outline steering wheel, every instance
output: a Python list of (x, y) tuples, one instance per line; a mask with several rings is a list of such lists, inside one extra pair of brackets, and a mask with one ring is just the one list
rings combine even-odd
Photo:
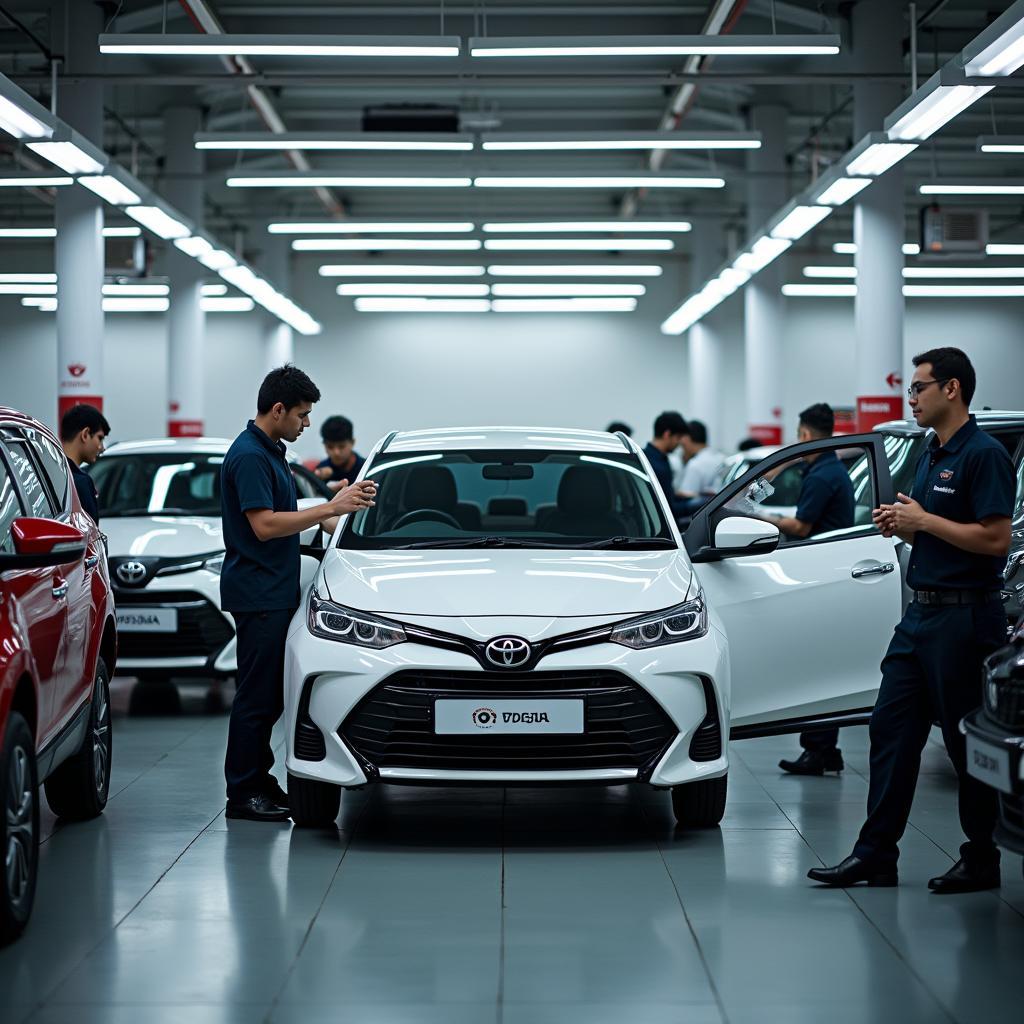
[(461, 530), (461, 524), (450, 514), (438, 509), (425, 508), (410, 511), (401, 516), (389, 529), (394, 530), (416, 522), (425, 521), (441, 522)]

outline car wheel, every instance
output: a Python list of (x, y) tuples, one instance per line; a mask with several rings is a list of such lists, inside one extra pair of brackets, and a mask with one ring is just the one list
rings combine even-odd
[(288, 791), (292, 819), (297, 827), (330, 827), (337, 817), (340, 807), (341, 787), (320, 781), (300, 778), (288, 773)]
[(700, 780), (671, 788), (673, 809), (678, 824), (683, 827), (702, 828), (710, 828), (718, 826), (724, 816), (727, 793), (727, 775), (712, 779)]
[(70, 820), (83, 820), (97, 817), (105, 808), (109, 792), (112, 748), (111, 717), (107, 669), (101, 657), (98, 661), (86, 735), (78, 752), (58, 767), (45, 783), (46, 797), (51, 809), (58, 817)]
[(38, 866), (39, 805), (37, 797), (38, 784), (34, 737), (24, 717), (19, 712), (11, 712), (0, 751), (0, 852), (4, 860), (0, 864), (0, 945), (8, 944), (19, 936), (28, 922), (34, 899)]

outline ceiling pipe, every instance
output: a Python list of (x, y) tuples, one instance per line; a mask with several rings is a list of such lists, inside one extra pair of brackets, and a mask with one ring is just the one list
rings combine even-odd
[[(181, 6), (196, 28), (201, 32), (212, 35), (223, 34), (224, 30), (217, 17), (206, 0), (178, 0)], [(277, 134), (286, 132), (287, 128), (268, 95), (260, 86), (251, 84), (245, 87), (250, 101), (269, 130)], [(342, 203), (328, 188), (318, 188), (313, 190), (330, 214), (342, 218), (345, 213)], [(222, 56), (222, 64), (233, 74), (255, 75), (256, 71), (246, 57)], [(312, 167), (302, 152), (291, 150), (286, 155), (298, 171), (312, 171)]]

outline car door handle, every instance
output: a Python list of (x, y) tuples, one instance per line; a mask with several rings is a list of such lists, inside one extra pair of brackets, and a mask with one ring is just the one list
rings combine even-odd
[(63, 581), (58, 584), (54, 585), (52, 589), (52, 595), (54, 599), (62, 599), (68, 596), (69, 586), (66, 581)]
[(864, 568), (856, 568), (851, 571), (852, 578), (857, 579), (874, 575), (884, 575), (889, 574), (895, 571), (895, 564), (891, 563), (883, 563), (876, 566)]

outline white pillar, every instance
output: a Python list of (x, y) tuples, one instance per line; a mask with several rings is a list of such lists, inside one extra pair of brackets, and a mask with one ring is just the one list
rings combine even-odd
[[(58, 278), (57, 340), (58, 392), (58, 420), (68, 408), (82, 401), (103, 408), (104, 384), (103, 362), (104, 318), (102, 307), (102, 287), (104, 274), (103, 205), (99, 197), (77, 185), (57, 189), (56, 213), (55, 268)], [(103, 30), (104, 13), (98, 4), (78, 3), (67, 7), (65, 70), (69, 73), (84, 73), (99, 70), (96, 38)], [(58, 115), (92, 141), (103, 145), (103, 85), (88, 83), (58, 88)]]
[[(857, 430), (868, 431), (878, 423), (904, 415), (902, 371), (905, 306), (903, 294), (904, 191), (902, 165), (898, 165), (858, 195), (854, 210), (854, 241), (856, 245), (857, 293), (855, 301)], [(905, 30), (903, 5), (886, 0), (861, 0), (852, 11), (853, 54), (857, 73), (893, 73), (903, 69), (902, 41)], [(855, 85), (854, 130), (855, 140), (872, 131), (880, 131), (885, 117), (903, 100), (900, 86), (860, 80)]]
[[(784, 302), (781, 290), (783, 269), (779, 259), (755, 275), (744, 289), (745, 315), (745, 388), (749, 433), (766, 444), (781, 444), (783, 437), (783, 416), (784, 366), (783, 355)], [(787, 194), (785, 175), (786, 109), (774, 103), (754, 106), (751, 111), (751, 128), (763, 134), (763, 148), (749, 152), (748, 169), (751, 173), (747, 186), (748, 233), (752, 234), (784, 204)]]
[[(168, 318), (168, 435), (172, 437), (200, 436), (204, 433), (203, 398), (205, 338), (205, 316), (201, 304), (201, 287), (205, 274), (203, 266), (168, 243), (166, 259), (170, 288), (170, 308)], [(194, 148), (194, 135), (201, 127), (201, 112), (195, 107), (170, 107), (164, 113), (164, 132), (167, 146), (166, 153), (164, 190), (168, 200), (200, 228), (203, 221), (203, 153)]]
[[(685, 415), (703, 421), (707, 428), (711, 447), (721, 450), (726, 446), (723, 437), (722, 392), (722, 339), (710, 324), (708, 318), (704, 318), (688, 331), (688, 398)], [(695, 232), (692, 271), (691, 291), (697, 291), (718, 268), (725, 257), (724, 232), (719, 221), (709, 221)]]
[[(294, 336), (291, 327), (267, 313), (267, 319), (264, 336), (264, 361), (266, 372), (294, 361)], [(287, 237), (269, 236), (266, 241), (266, 246), (261, 263), (272, 284), (286, 293), (290, 293), (290, 246)]]

